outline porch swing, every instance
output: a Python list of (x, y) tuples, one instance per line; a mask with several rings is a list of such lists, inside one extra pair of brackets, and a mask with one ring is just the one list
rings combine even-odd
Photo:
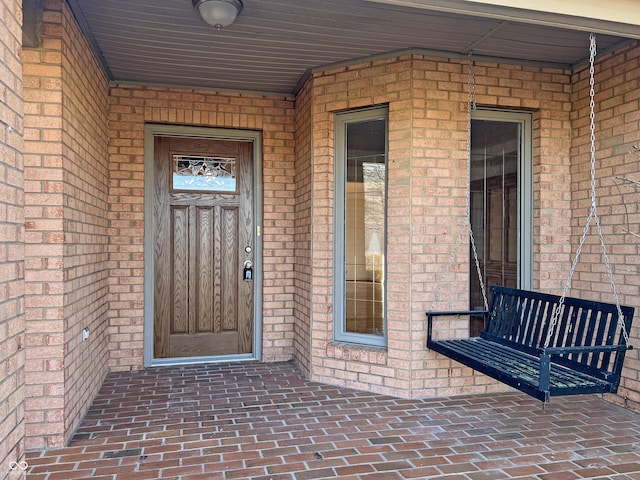
[[(591, 193), (591, 208), (561, 296), (500, 286), (490, 286), (491, 301), (488, 302), (470, 218), (470, 191), (467, 192), (466, 217), (457, 236), (448, 264), (443, 274), (428, 316), (427, 348), (452, 359), (546, 403), (554, 396), (603, 393), (616, 393), (619, 385), (626, 351), (630, 350), (629, 333), (635, 308), (620, 305), (596, 207), (595, 174), (595, 118), (594, 65), (596, 53), (595, 34), (590, 34), (590, 87)], [(434, 311), (443, 285), (455, 259), (455, 252), (464, 235), (467, 230), (483, 298), (484, 310), (458, 311)], [(567, 296), (590, 226), (595, 222), (611, 290), (615, 303), (604, 303)], [(478, 316), (483, 318), (484, 326), (479, 336), (463, 339), (435, 339), (434, 320), (461, 316)], [(468, 166), (468, 179), (471, 180), (471, 118), (475, 103), (475, 77), (471, 55), (469, 61), (468, 132), (467, 146)]]

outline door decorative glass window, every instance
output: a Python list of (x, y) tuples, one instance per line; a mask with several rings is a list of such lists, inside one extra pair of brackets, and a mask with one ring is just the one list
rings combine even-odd
[(236, 192), (237, 188), (236, 183), (236, 158), (230, 158), (210, 157), (187, 155), (177, 155), (173, 154), (173, 167), (172, 190), (191, 190), (215, 192)]

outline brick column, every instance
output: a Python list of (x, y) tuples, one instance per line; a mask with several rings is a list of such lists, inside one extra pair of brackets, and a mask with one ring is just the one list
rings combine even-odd
[(25, 315), (24, 308), (24, 250), (23, 129), (22, 68), (20, 61), (22, 8), (21, 0), (0, 0), (0, 29), (4, 33), (0, 38), (0, 88), (2, 95), (0, 102), (0, 307), (0, 410), (0, 477), (15, 479), (24, 477), (20, 469), (10, 470), (11, 463), (24, 461), (24, 357), (23, 342)]
[[(26, 348), (26, 449), (38, 449), (62, 446), (68, 439), (96, 393), (107, 371), (108, 285), (107, 238), (108, 179), (107, 148), (108, 84), (66, 3), (59, 0), (51, 0), (45, 4), (42, 48), (27, 49), (23, 52), (26, 112), (25, 119), (25, 194), (26, 292), (25, 305), (27, 313)], [(82, 331), (86, 327), (90, 333), (88, 341), (83, 341)]]

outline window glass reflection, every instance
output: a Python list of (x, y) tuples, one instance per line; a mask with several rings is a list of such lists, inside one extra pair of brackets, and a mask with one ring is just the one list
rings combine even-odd
[(374, 120), (347, 124), (345, 224), (346, 293), (345, 304), (346, 319), (345, 328), (348, 333), (358, 333), (384, 336), (384, 313), (385, 307), (384, 294), (385, 268), (384, 247), (386, 234), (385, 223), (386, 199), (386, 120)]

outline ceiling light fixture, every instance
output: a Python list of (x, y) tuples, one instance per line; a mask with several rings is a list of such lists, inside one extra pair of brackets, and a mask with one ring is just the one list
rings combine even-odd
[(192, 0), (193, 6), (197, 10), (204, 21), (219, 30), (224, 27), (231, 25), (243, 8), (243, 4), (241, 0)]

